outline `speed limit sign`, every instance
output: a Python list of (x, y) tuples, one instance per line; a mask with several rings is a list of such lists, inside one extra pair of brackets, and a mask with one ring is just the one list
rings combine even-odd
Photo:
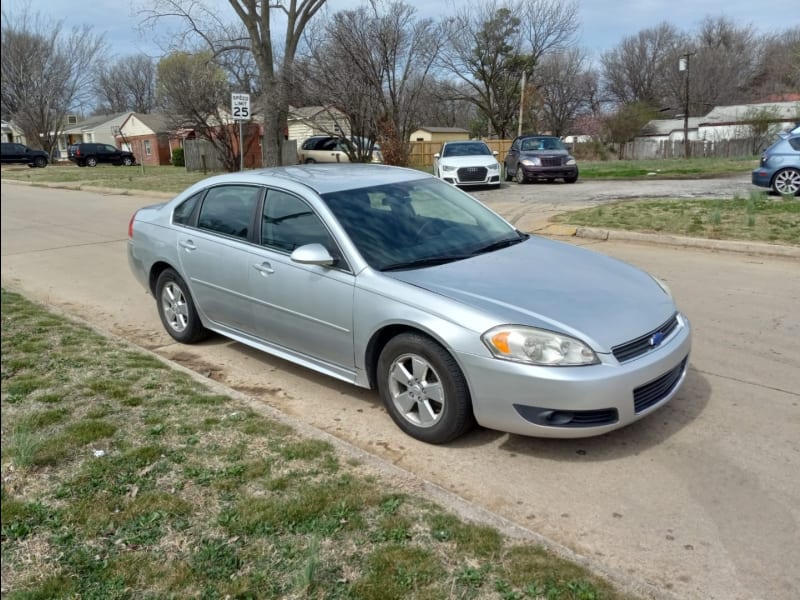
[(250, 120), (250, 95), (245, 93), (232, 93), (231, 97), (232, 115), (235, 120)]

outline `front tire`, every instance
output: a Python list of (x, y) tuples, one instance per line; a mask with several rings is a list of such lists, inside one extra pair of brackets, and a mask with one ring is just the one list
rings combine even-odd
[(800, 192), (800, 170), (788, 168), (780, 171), (774, 176), (772, 186), (774, 193), (781, 195), (798, 195)]
[(440, 345), (426, 336), (416, 333), (403, 333), (391, 339), (382, 350), (377, 364), (377, 378), (378, 390), (389, 414), (397, 425), (410, 436), (430, 444), (444, 444), (468, 432), (475, 423), (466, 381), (455, 359)]
[(315, 159), (311, 158), (307, 158), (305, 161), (305, 164), (315, 164), (317, 161)]
[(156, 285), (156, 297), (159, 315), (163, 325), (171, 337), (180, 343), (191, 344), (205, 339), (209, 333), (202, 324), (187, 286), (183, 279), (172, 269), (168, 268), (159, 275)]
[(33, 162), (33, 166), (37, 168), (44, 168), (47, 164), (47, 160), (43, 157), (40, 156), (35, 158)]
[(517, 165), (517, 169), (515, 173), (515, 179), (518, 184), (524, 184), (528, 182), (527, 178), (524, 173), (524, 169), (523, 169), (522, 165)]
[(573, 177), (568, 177), (564, 178), (565, 183), (572, 184), (576, 183), (576, 182), (578, 178), (577, 176)]
[(132, 165), (133, 163), (132, 159), (130, 157), (126, 157), (122, 159), (122, 165), (127, 167)]
[(87, 158), (85, 162), (86, 166), (91, 167), (96, 167), (97, 165), (97, 159), (93, 157), (89, 157), (91, 158)]

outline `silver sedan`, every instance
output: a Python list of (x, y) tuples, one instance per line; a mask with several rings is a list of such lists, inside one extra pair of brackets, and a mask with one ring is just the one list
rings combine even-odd
[(300, 166), (250, 171), (205, 179), (165, 204), (142, 208), (130, 219), (128, 253), (131, 271), (154, 297), (166, 332), (182, 343), (199, 342), (211, 331), (355, 385), (377, 389), (393, 421), (411, 436), (430, 443), (447, 443), (476, 425), (530, 436), (577, 437), (597, 435), (622, 427), (660, 408), (678, 393), (686, 374), (691, 342), (689, 321), (677, 309), (666, 286), (642, 270), (588, 250), (524, 234), (460, 189), (417, 171), (384, 166), (355, 164)]

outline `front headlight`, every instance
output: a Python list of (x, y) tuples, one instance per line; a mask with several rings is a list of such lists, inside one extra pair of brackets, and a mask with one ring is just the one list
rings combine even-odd
[(522, 160), (521, 162), (523, 165), (530, 166), (541, 166), (541, 161), (539, 158), (535, 157), (533, 158), (527, 158)]
[(576, 162), (575, 158), (570, 156), (566, 162), (566, 165), (575, 165), (576, 163)]
[(456, 166), (450, 165), (442, 165), (441, 168), (442, 171), (451, 172), (449, 171), (454, 171), (458, 168)]
[(582, 342), (569, 336), (537, 328), (515, 325), (502, 325), (489, 330), (482, 335), (482, 340), (496, 358), (512, 361), (544, 366), (572, 366), (598, 364), (599, 360), (594, 351)]
[(487, 164), (487, 169), (490, 170), (499, 170), (499, 163), (496, 162), (488, 165)]

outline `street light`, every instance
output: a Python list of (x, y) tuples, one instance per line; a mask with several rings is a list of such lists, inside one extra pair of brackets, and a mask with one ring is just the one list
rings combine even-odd
[(694, 55), (694, 52), (682, 54), (679, 63), (679, 72), (686, 72), (685, 79), (684, 112), (684, 152), (685, 158), (691, 158), (691, 148), (688, 135), (689, 107), (690, 91), (689, 93), (690, 69), (690, 57)]

